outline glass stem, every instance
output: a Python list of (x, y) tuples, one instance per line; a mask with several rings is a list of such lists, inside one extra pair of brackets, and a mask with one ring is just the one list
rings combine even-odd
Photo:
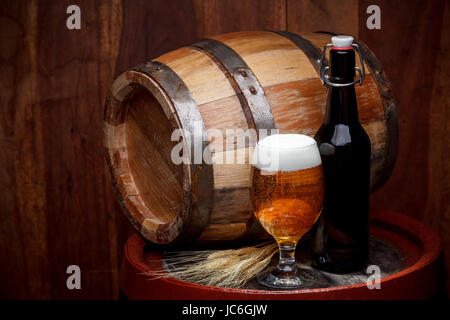
[(295, 274), (297, 269), (296, 264), (295, 255), (296, 243), (292, 242), (280, 242), (279, 245), (279, 258), (280, 256), (278, 267), (277, 265), (277, 270), (279, 274), (282, 274), (286, 275), (294, 273)]

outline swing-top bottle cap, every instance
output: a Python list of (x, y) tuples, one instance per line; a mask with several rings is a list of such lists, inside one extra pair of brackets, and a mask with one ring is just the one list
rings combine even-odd
[(342, 35), (338, 36), (333, 36), (331, 40), (332, 40), (333, 47), (338, 48), (351, 48), (353, 43), (354, 38), (351, 36)]

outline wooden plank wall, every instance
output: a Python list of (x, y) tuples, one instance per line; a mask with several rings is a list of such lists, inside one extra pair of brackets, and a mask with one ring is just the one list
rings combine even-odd
[[(396, 99), (399, 119), (399, 146), (397, 162), (393, 174), (387, 184), (372, 196), (372, 207), (376, 209), (389, 208), (409, 215), (430, 226), (441, 235), (444, 243), (444, 257), (449, 275), (450, 267), (450, 172), (448, 127), (450, 123), (449, 110), (449, 52), (450, 48), (449, 1), (375, 1), (365, 0), (360, 2), (360, 15), (368, 16), (363, 12), (368, 5), (378, 3), (382, 13), (382, 29), (376, 31), (365, 29), (365, 21), (360, 19), (360, 38), (365, 41), (378, 57), (392, 82), (394, 95)], [(450, 295), (450, 287), (447, 281), (448, 294)]]
[[(123, 243), (132, 231), (115, 202), (103, 159), (101, 126), (103, 105), (107, 90), (115, 75), (139, 63), (208, 35), (241, 30), (276, 29), (300, 32), (326, 30), (353, 34), (367, 43), (381, 60), (392, 81), (398, 104), (400, 127), (400, 146), (397, 164), (392, 179), (372, 197), (373, 208), (393, 209), (410, 215), (430, 225), (442, 235), (448, 248), (450, 232), (448, 142), (448, 77), (449, 17), (448, 2), (344, 0), (336, 8), (336, 1), (286, 0), (269, 1), (259, 0), (124, 1), (78, 0), (43, 1), (13, 0), (3, 2), (0, 8), (0, 77), (2, 81), (2, 92), (0, 96), (0, 175), (0, 298), (118, 298), (118, 270)], [(66, 9), (71, 3), (80, 6), (82, 13), (82, 30), (70, 31), (65, 27)], [(365, 25), (366, 9), (369, 4), (378, 4), (382, 11), (382, 30), (368, 30)], [(79, 264), (82, 270), (82, 290), (66, 290), (66, 269), (69, 264)], [(450, 253), (446, 251), (447, 267)]]

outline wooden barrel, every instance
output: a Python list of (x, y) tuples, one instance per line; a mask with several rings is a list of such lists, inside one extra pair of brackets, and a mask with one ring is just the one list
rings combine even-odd
[[(203, 40), (170, 52), (119, 75), (112, 84), (106, 103), (104, 118), (104, 145), (113, 183), (124, 212), (137, 230), (147, 239), (155, 243), (166, 244), (181, 241), (185, 243), (202, 243), (210, 241), (227, 241), (245, 238), (257, 238), (265, 233), (253, 217), (250, 196), (250, 168), (247, 149), (245, 164), (224, 164), (215, 160), (228, 158), (237, 146), (212, 137), (210, 128), (225, 134), (227, 129), (235, 129), (237, 138), (245, 138), (247, 130), (278, 129), (280, 133), (300, 133), (313, 136), (323, 121), (327, 92), (318, 77), (319, 62), (323, 45), (330, 42), (330, 34), (307, 34), (301, 36), (287, 32), (264, 31), (231, 33)], [(397, 117), (389, 83), (379, 63), (371, 51), (362, 42), (358, 41), (366, 66), (366, 77), (363, 85), (356, 88), (360, 120), (370, 138), (372, 147), (371, 172), (371, 187), (374, 191), (387, 180), (394, 166), (397, 146)], [(196, 126), (200, 128), (200, 135), (205, 138), (200, 148), (213, 150), (213, 165), (205, 161), (198, 163), (175, 164), (171, 159), (172, 152), (179, 144), (171, 138), (175, 129), (183, 129), (185, 144), (187, 134), (195, 135)], [(253, 147), (250, 142), (240, 150)]]
[[(278, 300), (315, 299), (313, 300), (344, 299), (380, 299), (384, 300), (399, 299), (416, 299), (445, 298), (445, 276), (443, 262), (441, 258), (442, 243), (438, 235), (428, 227), (413, 219), (393, 212), (383, 211), (375, 214), (371, 222), (371, 250), (369, 264), (378, 266), (381, 276), (378, 289), (369, 289), (367, 285), (369, 274), (364, 270), (359, 273), (337, 274), (315, 271), (316, 283), (311, 287), (300, 290), (272, 291), (257, 284), (255, 280), (251, 282), (243, 289), (213, 287), (179, 280), (172, 277), (155, 279), (152, 275), (153, 270), (162, 270), (162, 252), (146, 249), (144, 239), (136, 234), (127, 240), (120, 273), (120, 289), (128, 298), (142, 300), (175, 299), (190, 300), (194, 299), (213, 300), (225, 299), (240, 300), (246, 299), (261, 300), (265, 299)], [(309, 254), (304, 254), (298, 261), (302, 263), (303, 268), (307, 268)], [(273, 260), (277, 260), (279, 255), (275, 255)], [(301, 251), (303, 247), (299, 246), (297, 251)]]

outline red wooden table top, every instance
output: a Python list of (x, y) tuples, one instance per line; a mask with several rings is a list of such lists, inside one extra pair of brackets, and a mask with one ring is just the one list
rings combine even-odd
[(125, 246), (125, 250), (120, 273), (120, 288), (129, 299), (206, 299), (210, 300), (219, 299), (322, 299), (422, 299), (431, 298), (441, 294), (444, 283), (442, 264), (439, 258), (442, 250), (442, 243), (437, 234), (425, 225), (407, 216), (387, 211), (376, 212), (371, 221), (371, 235), (388, 243), (398, 249), (404, 261), (404, 267), (398, 272), (388, 275), (381, 279), (381, 289), (369, 289), (365, 282), (340, 286), (320, 288), (284, 291), (272, 291), (249, 289), (237, 289), (213, 287), (182, 281), (174, 278), (152, 279), (148, 272), (162, 269), (162, 252), (144, 250), (146, 242), (143, 238), (136, 234), (129, 238)]

